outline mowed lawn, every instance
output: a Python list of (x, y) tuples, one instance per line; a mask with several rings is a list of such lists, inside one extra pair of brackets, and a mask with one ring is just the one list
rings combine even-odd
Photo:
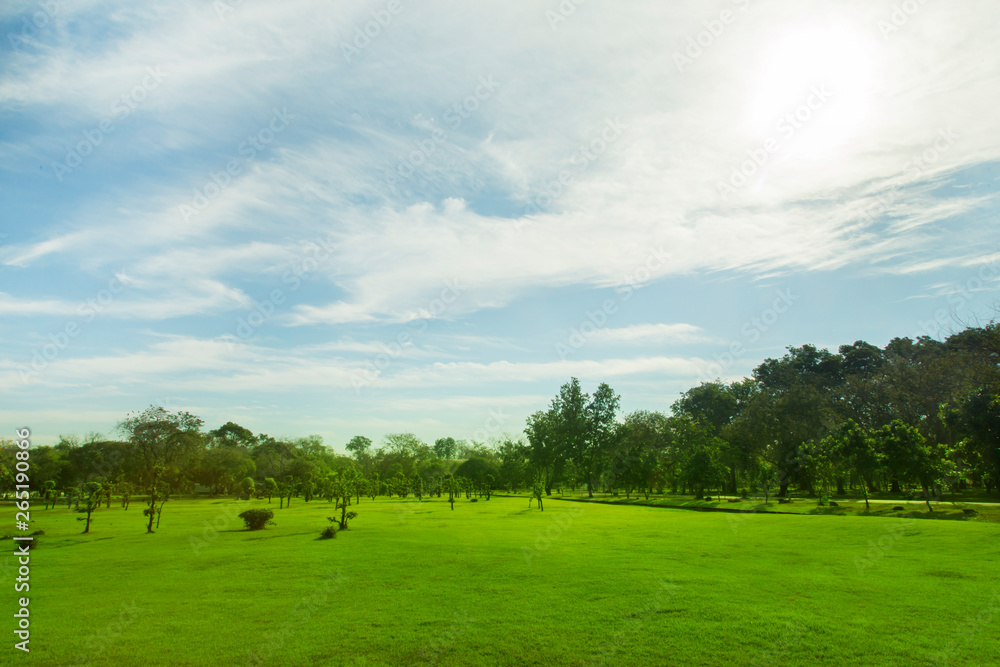
[[(324, 501), (295, 500), (290, 508), (254, 501), (275, 510), (276, 526), (247, 533), (232, 515), (252, 504), (224, 500), (178, 500), (167, 502), (157, 534), (144, 535), (142, 504), (99, 510), (89, 536), (74, 511), (32, 509), (33, 528), (46, 531), (31, 558), (31, 663), (42, 665), (591, 665), (1000, 665), (1000, 523), (847, 516), (742, 515), (548, 501), (544, 512), (528, 508), (527, 498), (494, 498), (489, 501), (457, 501), (453, 512), (445, 500), (362, 499), (350, 529), (331, 540), (316, 540), (333, 508)], [(14, 558), (0, 558), (5, 587), (3, 632), (12, 637)], [(13, 527), (15, 509), (8, 503), (0, 507), (0, 523)]]

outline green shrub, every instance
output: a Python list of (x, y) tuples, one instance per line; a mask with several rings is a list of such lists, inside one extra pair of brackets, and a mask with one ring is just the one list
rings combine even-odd
[(247, 530), (259, 530), (264, 528), (269, 523), (273, 525), (273, 511), (267, 509), (259, 508), (246, 510), (238, 515), (245, 522)]
[(333, 526), (328, 526), (323, 530), (321, 534), (320, 539), (330, 539), (336, 537), (336, 528)]

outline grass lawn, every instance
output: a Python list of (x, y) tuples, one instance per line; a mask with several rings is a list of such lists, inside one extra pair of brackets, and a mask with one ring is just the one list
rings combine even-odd
[[(141, 505), (100, 510), (88, 536), (74, 512), (33, 509), (34, 529), (46, 530), (31, 558), (31, 663), (42, 665), (599, 665), (1000, 665), (1000, 525), (983, 521), (925, 521), (897, 517), (811, 516), (712, 513), (549, 500), (545, 512), (529, 509), (526, 497), (494, 498), (489, 501), (457, 501), (453, 512), (445, 501), (362, 500), (351, 529), (330, 540), (315, 540), (333, 510), (325, 501), (295, 501), (290, 509), (276, 510), (276, 526), (248, 533), (233, 515), (252, 504), (220, 500), (177, 500), (167, 503), (159, 532), (145, 536)], [(17, 593), (8, 592), (2, 609), (10, 639)], [(13, 586), (15, 560), (7, 554), (0, 561), (6, 585)], [(0, 507), (0, 523), (13, 527), (14, 507)], [(11, 640), (2, 662), (13, 665)]]
[(622, 505), (641, 505), (709, 510), (738, 510), (746, 512), (760, 512), (877, 517), (906, 517), (947, 520), (1000, 522), (1000, 503), (995, 496), (991, 502), (985, 500), (931, 501), (932, 512), (922, 500), (872, 498), (868, 508), (862, 499), (835, 497), (836, 506), (825, 505), (819, 506), (817, 498), (791, 497), (791, 502), (781, 503), (773, 496), (766, 503), (763, 497), (744, 499), (714, 496), (712, 500), (695, 500), (692, 495), (669, 494), (661, 495), (651, 495), (647, 500), (643, 494), (626, 497), (623, 492), (617, 496), (598, 492), (590, 499), (585, 492), (567, 492), (553, 496), (562, 499)]

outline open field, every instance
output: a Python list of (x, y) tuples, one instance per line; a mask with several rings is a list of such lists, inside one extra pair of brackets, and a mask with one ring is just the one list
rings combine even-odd
[[(544, 512), (528, 508), (527, 498), (496, 498), (475, 503), (460, 499), (452, 512), (444, 500), (362, 500), (350, 530), (331, 540), (315, 540), (333, 510), (325, 501), (297, 502), (275, 513), (276, 524), (261, 532), (246, 532), (234, 514), (267, 501), (175, 500), (166, 504), (159, 533), (143, 535), (142, 507), (101, 509), (88, 536), (73, 511), (33, 509), (33, 527), (46, 532), (31, 558), (32, 659), (36, 664), (179, 665), (251, 664), (414, 665), (772, 665), (779, 664), (1000, 665), (1000, 525), (982, 521), (923, 521), (894, 517), (808, 516), (715, 513), (549, 501)], [(0, 560), (6, 581), (13, 581), (14, 558)], [(13, 507), (0, 508), (3, 524), (13, 526)], [(9, 593), (2, 613), (10, 620), (15, 605)]]

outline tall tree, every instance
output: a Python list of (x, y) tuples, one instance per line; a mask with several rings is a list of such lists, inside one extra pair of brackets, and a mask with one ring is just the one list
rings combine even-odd
[(159, 406), (151, 406), (141, 413), (134, 414), (119, 422), (118, 429), (127, 437), (132, 458), (135, 464), (137, 482), (148, 494), (149, 521), (146, 532), (153, 533), (153, 516), (159, 499), (166, 496), (170, 481), (178, 484), (186, 466), (203, 442), (200, 430), (203, 423), (201, 419), (186, 412), (173, 413)]

